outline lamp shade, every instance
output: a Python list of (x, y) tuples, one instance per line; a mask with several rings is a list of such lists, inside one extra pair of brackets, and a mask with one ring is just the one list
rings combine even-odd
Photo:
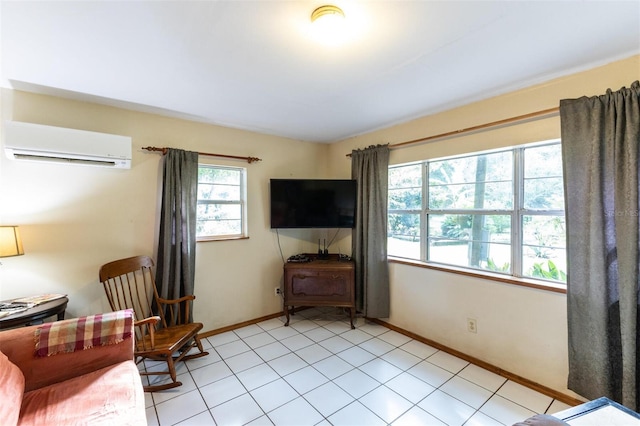
[(0, 257), (6, 257), (22, 255), (24, 254), (22, 243), (20, 236), (19, 230), (17, 226), (0, 226)]

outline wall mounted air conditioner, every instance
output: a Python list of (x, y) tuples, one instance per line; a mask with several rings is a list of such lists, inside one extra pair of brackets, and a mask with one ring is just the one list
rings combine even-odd
[(4, 149), (8, 158), (18, 160), (55, 162), (69, 164), (90, 165), (106, 167), (127, 169), (131, 168), (132, 141), (131, 137), (73, 129), (21, 122), (6, 122), (3, 129), (4, 137)]

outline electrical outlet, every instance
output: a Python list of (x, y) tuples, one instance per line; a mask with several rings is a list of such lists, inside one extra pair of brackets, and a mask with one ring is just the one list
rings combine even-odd
[(467, 318), (467, 328), (468, 332), (475, 333), (477, 333), (477, 323), (476, 319), (471, 318)]
[(275, 297), (276, 296), (280, 296), (281, 292), (279, 287), (275, 287), (274, 290)]

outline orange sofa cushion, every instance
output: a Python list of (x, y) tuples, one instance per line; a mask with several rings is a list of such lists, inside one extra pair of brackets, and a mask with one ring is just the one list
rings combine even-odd
[(0, 352), (0, 382), (2, 385), (2, 398), (0, 398), (0, 421), (7, 425), (17, 424), (20, 412), (20, 406), (23, 399), (23, 395), (25, 386), (25, 379), (23, 374), (19, 368), (8, 359), (6, 355)]
[(117, 364), (62, 382), (27, 392), (22, 402), (19, 425), (49, 425), (80, 424), (103, 425), (146, 424), (145, 411), (138, 408), (145, 406), (144, 396), (135, 390), (141, 388), (141, 381), (135, 362), (122, 362)]

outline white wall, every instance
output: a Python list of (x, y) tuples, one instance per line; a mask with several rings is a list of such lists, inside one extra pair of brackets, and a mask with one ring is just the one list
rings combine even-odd
[[(567, 354), (566, 295), (402, 264), (391, 264), (391, 315), (387, 320), (392, 324), (564, 393), (573, 395), (566, 387), (568, 369)], [(347, 167), (339, 168), (345, 155), (355, 148), (362, 148), (374, 144), (397, 143), (452, 131), (559, 106), (559, 99), (604, 94), (608, 88), (616, 90), (640, 78), (640, 55), (631, 58), (487, 100), (422, 118), (333, 144), (330, 148), (329, 158), (333, 174), (348, 173)], [(559, 116), (431, 142), (391, 151), (390, 163), (395, 164), (559, 138), (560, 134)], [(466, 331), (466, 318), (477, 319), (478, 334), (473, 334)]]
[[(204, 330), (211, 330), (277, 312), (282, 309), (280, 300), (272, 291), (282, 283), (282, 262), (276, 233), (269, 228), (268, 179), (288, 177), (305, 178), (325, 177), (327, 145), (308, 143), (110, 107), (4, 89), (2, 93), (2, 120), (14, 120), (133, 136), (133, 167), (129, 170), (114, 170), (102, 168), (12, 161), (0, 154), (0, 225), (20, 224), (25, 250), (24, 256), (3, 259), (0, 268), (0, 299), (50, 292), (60, 292), (69, 294), (68, 316), (77, 316), (109, 310), (98, 277), (99, 266), (109, 261), (139, 254), (156, 255), (161, 169), (161, 155), (140, 150), (143, 146), (174, 147), (197, 151), (260, 157), (263, 161), (250, 164), (240, 161), (201, 157), (200, 162), (248, 167), (248, 207), (249, 239), (197, 243), (195, 319), (204, 323)], [(284, 257), (297, 253), (316, 249), (317, 238), (326, 236), (323, 231), (280, 230), (280, 242)]]

